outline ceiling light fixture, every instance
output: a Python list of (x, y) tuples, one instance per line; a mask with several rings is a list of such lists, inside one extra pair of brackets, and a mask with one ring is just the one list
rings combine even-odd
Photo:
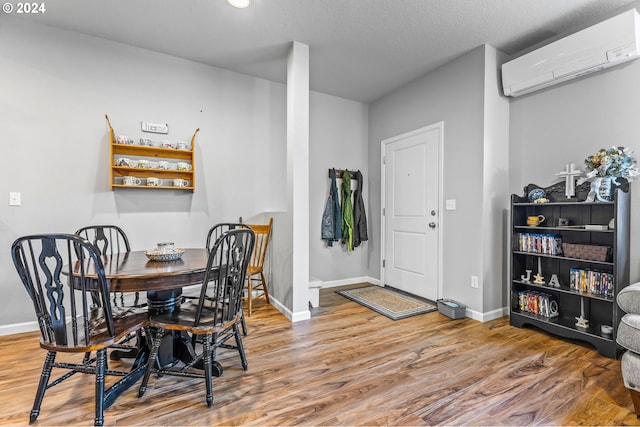
[(227, 0), (230, 5), (237, 8), (245, 8), (249, 6), (250, 2), (250, 0)]

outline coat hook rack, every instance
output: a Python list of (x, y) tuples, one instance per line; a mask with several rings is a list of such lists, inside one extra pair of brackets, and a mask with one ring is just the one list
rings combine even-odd
[[(336, 174), (336, 178), (341, 179), (344, 171), (344, 169), (335, 169)], [(354, 169), (350, 169), (348, 170), (352, 173), (351, 177), (352, 181), (356, 179), (355, 174), (358, 170)], [(331, 178), (331, 170), (333, 169), (328, 169), (328, 177)]]

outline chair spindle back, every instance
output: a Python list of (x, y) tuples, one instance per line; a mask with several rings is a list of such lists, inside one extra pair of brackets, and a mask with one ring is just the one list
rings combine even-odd
[(199, 325), (201, 321), (212, 321), (216, 324), (222, 324), (231, 320), (242, 313), (242, 298), (247, 267), (254, 247), (255, 236), (252, 230), (248, 228), (236, 228), (225, 233), (217, 239), (210, 251), (202, 287), (197, 311), (195, 317), (195, 326)]
[[(62, 234), (47, 234), (21, 237), (13, 243), (11, 251), (13, 261), (19, 276), (32, 301), (38, 321), (43, 342), (50, 345), (74, 347), (91, 345), (93, 334), (101, 334), (102, 339), (106, 334), (113, 338), (115, 331), (109, 300), (109, 289), (98, 249), (88, 241), (76, 235)], [(102, 304), (103, 309), (95, 310), (90, 306), (91, 294), (97, 295)], [(106, 326), (106, 330), (92, 330), (92, 326), (98, 323)]]
[(249, 266), (259, 269), (263, 268), (267, 252), (268, 245), (272, 228), (273, 219), (271, 218), (268, 224), (247, 224), (255, 232), (255, 246)]
[(206, 243), (206, 247), (209, 252), (211, 251), (213, 246), (222, 235), (231, 230), (242, 228), (247, 228), (247, 224), (237, 223), (218, 223), (211, 228), (208, 232)]
[(113, 225), (95, 225), (93, 226), (87, 226), (79, 229), (74, 233), (89, 241), (99, 250), (100, 255), (112, 255), (115, 253), (130, 252), (130, 246), (129, 241), (125, 233), (120, 227)]

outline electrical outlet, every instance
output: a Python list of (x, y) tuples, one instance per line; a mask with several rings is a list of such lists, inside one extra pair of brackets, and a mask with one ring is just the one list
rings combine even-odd
[(10, 192), (9, 195), (9, 206), (20, 206), (21, 204), (21, 193), (17, 192)]
[(471, 276), (471, 287), (474, 288), (478, 288), (479, 286), (479, 281), (478, 276)]

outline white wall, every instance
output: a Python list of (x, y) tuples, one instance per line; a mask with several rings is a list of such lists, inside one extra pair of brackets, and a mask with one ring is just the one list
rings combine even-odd
[[(366, 274), (372, 262), (372, 248), (378, 245), (365, 242), (350, 252), (339, 242), (335, 242), (331, 248), (321, 238), (321, 219), (329, 193), (330, 183), (328, 172), (329, 168), (359, 170), (363, 173), (363, 199), (365, 203), (366, 214), (370, 216), (371, 206), (367, 203), (371, 182), (367, 160), (368, 148), (368, 106), (361, 103), (315, 92), (312, 91), (310, 101), (311, 118), (310, 127), (310, 163), (309, 167), (310, 223), (310, 274), (328, 284), (357, 280)], [(341, 180), (337, 178), (336, 182), (339, 192)], [(372, 227), (368, 224), (369, 236), (373, 232)], [(356, 181), (352, 180), (352, 188), (356, 189)], [(372, 277), (380, 277), (379, 273)]]

